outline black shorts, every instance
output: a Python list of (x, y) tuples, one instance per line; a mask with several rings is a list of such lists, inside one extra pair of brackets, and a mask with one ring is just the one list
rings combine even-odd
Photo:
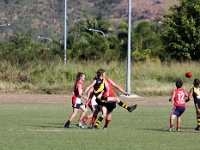
[(200, 103), (195, 103), (195, 105), (196, 109), (200, 109)]
[(112, 112), (116, 107), (116, 102), (111, 102), (113, 103), (106, 103), (106, 107), (108, 111), (108, 112)]
[(96, 98), (96, 102), (98, 105), (102, 105), (105, 106), (106, 105), (107, 97), (102, 96), (101, 99)]

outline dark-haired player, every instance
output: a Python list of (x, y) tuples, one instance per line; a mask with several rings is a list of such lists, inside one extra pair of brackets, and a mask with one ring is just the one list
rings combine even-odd
[(65, 123), (64, 128), (70, 128), (70, 124), (71, 122), (75, 117), (78, 113), (78, 110), (81, 109), (82, 111), (79, 118), (77, 125), (78, 127), (83, 128), (85, 127), (83, 126), (82, 125), (82, 120), (84, 116), (87, 112), (87, 108), (85, 106), (82, 102), (82, 100), (83, 98), (87, 100), (87, 99), (83, 94), (83, 82), (85, 81), (85, 77), (84, 73), (80, 72), (78, 72), (76, 79), (75, 86), (74, 84), (74, 89), (72, 99), (72, 105), (73, 111), (69, 118), (67, 122)]
[(170, 128), (169, 126), (168, 131), (171, 131), (174, 127), (174, 121), (177, 116), (177, 123), (176, 130), (179, 131), (180, 131), (181, 125), (181, 115), (184, 113), (185, 109), (185, 105), (188, 95), (185, 90), (185, 89), (182, 88), (183, 84), (182, 80), (178, 80), (176, 83), (176, 88), (173, 92), (173, 94), (171, 98), (170, 97), (169, 101), (173, 102), (174, 107), (173, 107), (170, 117)]
[(190, 99), (193, 98), (196, 111), (197, 123), (197, 128), (196, 126), (195, 130), (200, 131), (200, 89), (199, 84), (200, 86), (200, 80), (198, 79), (194, 79), (193, 85), (195, 85), (190, 89), (189, 96)]
[[(94, 91), (93, 92), (96, 97), (96, 101), (98, 105), (98, 109), (102, 111), (102, 115), (99, 117), (94, 126), (94, 128), (97, 128), (101, 122), (106, 116), (107, 115), (107, 111), (106, 104), (108, 103), (117, 102), (117, 104), (126, 109), (130, 112), (132, 112), (135, 108), (136, 110), (137, 105), (132, 106), (128, 106), (121, 101), (118, 97), (108, 97), (109, 95), (109, 89), (108, 82), (106, 80), (106, 73), (104, 69), (99, 69), (97, 72), (97, 76), (90, 85), (86, 88), (85, 93), (92, 87), (94, 87)], [(98, 117), (93, 115), (93, 118), (91, 119), (94, 119), (94, 117)], [(104, 96), (104, 92), (105, 94), (107, 97)]]
[[(128, 93), (122, 88), (113, 81), (111, 79), (107, 78), (106, 78), (107, 84), (108, 82), (109, 92), (109, 96), (106, 95), (106, 92), (104, 92), (104, 97), (115, 97), (114, 88), (121, 92), (122, 93), (128, 96), (131, 94)], [(116, 107), (116, 102), (112, 102), (110, 103), (106, 103), (106, 105), (105, 105), (107, 109), (107, 114), (104, 127), (102, 128), (106, 129), (108, 126), (111, 120), (112, 116), (111, 114)], [(96, 118), (96, 117), (100, 110), (96, 110), (94, 113), (94, 116), (89, 125), (89, 127), (92, 127)]]

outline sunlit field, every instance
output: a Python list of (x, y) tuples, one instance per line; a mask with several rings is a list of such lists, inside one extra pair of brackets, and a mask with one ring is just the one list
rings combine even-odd
[[(111, 123), (107, 130), (102, 129), (104, 120), (100, 125), (98, 130), (90, 130), (86, 128), (82, 129), (76, 127), (78, 116), (72, 121), (70, 130), (63, 128), (64, 124), (73, 110), (70, 103), (71, 97), (60, 103), (55, 100), (61, 94), (65, 94), (71, 96), (76, 74), (80, 71), (85, 73), (86, 77), (85, 86), (91, 83), (96, 73), (96, 69), (103, 68), (107, 71), (107, 76), (113, 80), (125, 89), (126, 87), (126, 77), (127, 73), (126, 62), (113, 62), (109, 63), (89, 62), (70, 62), (65, 66), (59, 64), (27, 64), (28, 67), (25, 70), (16, 66), (12, 66), (7, 63), (1, 63), (0, 69), (1, 69), (0, 75), (1, 79), (0, 88), (2, 93), (6, 93), (1, 97), (0, 106), (0, 146), (2, 150), (61, 150), (65, 149), (69, 150), (86, 149), (90, 150), (94, 149), (117, 150), (128, 150), (132, 149), (137, 150), (147, 150), (152, 149), (165, 150), (174, 149), (172, 150), (187, 149), (194, 150), (199, 149), (199, 144), (198, 140), (200, 132), (193, 130), (196, 126), (196, 119), (194, 107), (192, 101), (188, 105), (186, 111), (182, 117), (182, 130), (179, 132), (174, 131), (170, 132), (165, 131), (169, 126), (169, 117), (172, 108), (172, 104), (167, 102), (172, 93), (175, 88), (175, 83), (177, 79), (182, 79), (184, 83), (183, 87), (188, 91), (192, 86), (193, 80), (200, 77), (200, 71), (197, 69), (198, 63), (193, 62), (183, 63), (172, 62), (168, 63), (153, 62), (139, 63), (133, 63), (131, 66), (131, 92), (147, 99), (141, 103), (142, 99), (137, 99), (138, 107), (134, 112), (130, 113), (124, 109), (119, 107), (114, 111)], [(19, 102), (22, 97), (18, 97), (23, 93), (38, 93), (46, 95), (42, 98), (47, 100), (51, 97), (57, 96), (54, 101), (48, 102), (38, 102), (39, 97), (33, 94), (34, 100), (28, 101), (29, 97), (27, 95), (23, 101)], [(17, 101), (12, 102), (4, 100), (6, 97), (12, 95), (8, 93), (15, 93)], [(191, 78), (185, 78), (185, 72), (190, 71), (194, 74)], [(135, 100), (131, 99), (128, 104), (135, 104)], [(156, 101), (149, 101), (153, 96)], [(159, 98), (166, 96), (164, 100)], [(116, 92), (118, 96), (121, 93)]]
[[(108, 129), (102, 129), (104, 121), (100, 124), (99, 129), (87, 129), (87, 126), (83, 129), (76, 127), (78, 116), (72, 121), (70, 130), (63, 128), (64, 123), (65, 123), (72, 111), (71, 104), (55, 103), (14, 103), (2, 102), (0, 105), (0, 145), (2, 150), (67, 150), (80, 150), (78, 149), (87, 150), (97, 149), (114, 150), (128, 150), (132, 149), (137, 150), (147, 150), (151, 149), (160, 150), (167, 150), (171, 149), (176, 150), (186, 149), (195, 150), (199, 149), (199, 132), (194, 130), (196, 123), (195, 111), (191, 101), (182, 117), (182, 130), (178, 132), (174, 130), (170, 132), (166, 131), (169, 125), (169, 116), (172, 108), (172, 104), (159, 105), (155, 104), (147, 105), (149, 104), (140, 104), (134, 112), (130, 113), (118, 106), (113, 113), (113, 117)], [(153, 101), (147, 101), (147, 103), (153, 103)], [(136, 103), (133, 99), (131, 103)]]

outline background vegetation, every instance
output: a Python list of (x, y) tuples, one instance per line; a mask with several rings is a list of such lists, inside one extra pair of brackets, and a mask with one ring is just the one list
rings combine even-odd
[[(1, 63), (0, 68), (1, 69), (0, 76), (1, 79), (0, 88), (2, 92), (10, 91), (11, 92), (16, 92), (18, 91), (42, 93), (67, 94), (71, 94), (73, 90), (74, 83), (77, 72), (81, 71), (86, 74), (86, 79), (85, 86), (89, 85), (93, 79), (96, 74), (96, 69), (104, 67), (107, 73), (107, 76), (115, 81), (125, 89), (126, 89), (126, 81), (127, 71), (126, 62), (117, 61), (108, 63), (99, 61), (78, 61), (80, 62), (72, 61), (68, 62), (66, 66), (64, 65), (62, 61), (59, 63), (50, 62), (47, 64), (38, 61), (34, 63), (25, 64), (28, 66), (20, 67), (14, 66), (7, 62)], [(141, 96), (148, 96), (171, 95), (172, 90), (175, 88), (175, 81), (181, 78), (184, 82), (184, 86), (188, 92), (192, 84), (194, 78), (198, 78), (200, 76), (200, 72), (197, 68), (199, 63), (191, 62), (182, 63), (172, 62), (168, 63), (152, 62), (149, 61), (145, 63), (132, 63), (131, 70), (131, 92), (137, 94)], [(187, 71), (193, 71), (193, 77), (189, 79), (184, 76)]]
[[(115, 24), (100, 14), (93, 16), (86, 13), (80, 19), (76, 20), (68, 31), (67, 42), (67, 64), (63, 66), (64, 46), (63, 39), (55, 38), (56, 39), (46, 38), (35, 39), (35, 34), (39, 31), (35, 28), (30, 28), (26, 31), (19, 29), (17, 34), (9, 34), (9, 39), (0, 41), (0, 69), (1, 91), (13, 91), (22, 90), (38, 92), (53, 93), (71, 93), (73, 85), (74, 79), (78, 71), (84, 71), (87, 77), (86, 86), (94, 78), (97, 68), (105, 68), (110, 78), (117, 81), (121, 86), (125, 87), (126, 83), (126, 71), (128, 24), (124, 21), (120, 21)], [(139, 21), (131, 28), (131, 50), (132, 66), (131, 87), (133, 92), (137, 94), (148, 95), (164, 95), (168, 94), (174, 86), (174, 82), (180, 78), (191, 86), (192, 78), (198, 78), (199, 74), (197, 68), (199, 60), (200, 26), (199, 16), (200, 10), (200, 0), (193, 0), (189, 2), (185, 0), (179, 0), (179, 5), (174, 6), (165, 14), (164, 18), (159, 18), (152, 20), (145, 20)], [(29, 6), (30, 2), (20, 1), (5, 1), (4, 6), (10, 8), (13, 4)], [(184, 74), (188, 71), (192, 71), (194, 75), (191, 79), (185, 79)], [(117, 1), (113, 2), (109, 1), (106, 5), (113, 6), (117, 3), (122, 3), (122, 1)], [(44, 18), (49, 16), (43, 13), (48, 11), (43, 11), (41, 16)], [(47, 1), (37, 1), (39, 6)], [(88, 29), (94, 29), (102, 32), (92, 31)], [(105, 1), (98, 1), (99, 5)], [(96, 2), (88, 2), (91, 4), (96, 4)]]
[[(1, 12), (0, 17), (0, 25), (6, 23), (11, 23), (11, 26), (8, 28), (4, 28), (3, 31), (7, 32), (1, 32), (2, 28), (0, 28), (0, 39), (4, 40), (6, 39), (8, 40), (10, 36), (19, 33), (25, 33), (32, 28), (35, 29), (34, 37), (36, 41), (38, 36), (50, 37), (52, 39), (63, 39), (64, 31), (64, 4), (65, 0), (36, 0), (32, 1), (22, 0), (0, 0), (0, 8)], [(86, 19), (84, 14), (88, 14), (93, 17), (102, 16), (104, 20), (109, 20), (115, 26), (120, 22), (124, 21), (127, 22), (128, 16), (128, 0), (80, 0), (67, 0), (67, 23), (68, 29), (71, 29), (78, 21)], [(178, 2), (175, 0), (138, 0), (136, 1), (132, 1), (133, 11), (132, 15), (133, 25), (139, 20), (148, 19), (155, 20), (158, 18), (163, 18), (164, 13), (168, 11), (169, 7)]]

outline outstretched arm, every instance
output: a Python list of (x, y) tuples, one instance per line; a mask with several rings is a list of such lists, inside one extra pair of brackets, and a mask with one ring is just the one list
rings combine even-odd
[(119, 91), (127, 96), (130, 96), (130, 93), (127, 93), (123, 88), (118, 85), (113, 81), (110, 79), (108, 79), (111, 83), (113, 87), (114, 87)]
[(96, 81), (97, 80), (93, 80), (93, 82), (87, 87), (86, 88), (83, 94), (84, 94), (84, 95), (88, 93), (89, 89), (90, 89), (95, 85)]

